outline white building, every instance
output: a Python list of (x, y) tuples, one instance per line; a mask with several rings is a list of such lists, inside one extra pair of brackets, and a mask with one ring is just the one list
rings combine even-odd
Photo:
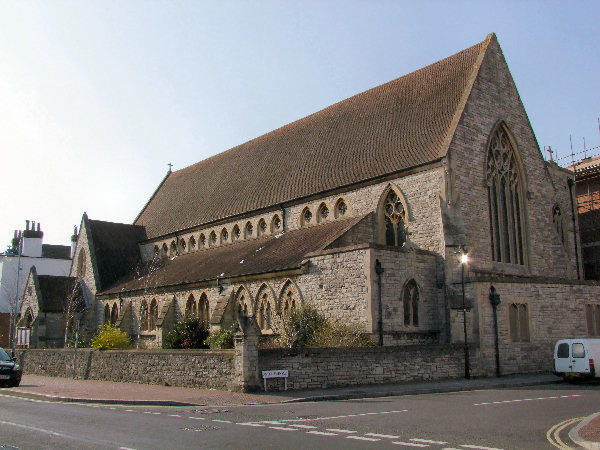
[[(12, 243), (12, 250), (0, 255), (0, 313), (11, 313), (14, 309), (14, 304), (16, 296), (17, 274), (17, 268), (20, 263), (19, 288), (18, 299), (22, 298), (31, 267), (35, 265), (38, 275), (68, 276), (71, 266), (71, 246), (42, 244), (43, 234), (38, 223), (27, 221), (25, 231), (16, 231)], [(19, 244), (22, 238), (22, 248), (20, 260), (18, 254)], [(1, 335), (4, 330), (0, 330)]]

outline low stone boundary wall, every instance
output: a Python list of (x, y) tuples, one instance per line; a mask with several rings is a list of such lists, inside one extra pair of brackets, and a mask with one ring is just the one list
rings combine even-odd
[[(88, 379), (204, 388), (227, 389), (231, 388), (230, 384), (234, 376), (234, 350), (105, 350), (77, 349), (75, 363), (75, 378)], [(74, 349), (28, 349), (17, 352), (17, 357), (23, 368), (25, 374), (65, 377), (69, 378), (73, 377)]]
[[(392, 383), (412, 381), (452, 379), (464, 377), (464, 346), (448, 344), (442, 345), (353, 348), (287, 350), (279, 349), (259, 351), (259, 375), (262, 370), (285, 369), (289, 370), (288, 389), (310, 389), (328, 387)], [(268, 380), (268, 390), (283, 390), (285, 382), (281, 379)], [(478, 351), (471, 346), (471, 363), (477, 363)], [(478, 371), (474, 366), (473, 375)]]

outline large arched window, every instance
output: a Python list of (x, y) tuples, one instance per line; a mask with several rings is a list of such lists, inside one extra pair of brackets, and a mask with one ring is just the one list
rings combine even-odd
[(383, 206), (383, 210), (385, 225), (385, 241), (386, 245), (400, 246), (404, 246), (406, 242), (406, 231), (405, 227), (406, 217), (406, 211), (405, 207), (397, 193), (392, 189), (390, 189)]
[(509, 137), (504, 127), (500, 126), (494, 133), (489, 145), (487, 159), (486, 177), (488, 188), (488, 198), (492, 260), (499, 262), (524, 265), (525, 261), (524, 238), (523, 183), (517, 161), (516, 154)]
[(403, 298), (404, 326), (419, 327), (419, 293), (417, 285), (413, 278), (406, 285), (404, 289)]

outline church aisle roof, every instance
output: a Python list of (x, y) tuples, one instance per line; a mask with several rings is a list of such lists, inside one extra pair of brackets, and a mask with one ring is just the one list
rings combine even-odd
[(146, 238), (145, 230), (141, 227), (133, 225), (94, 220), (89, 219), (88, 224), (91, 235), (91, 240), (93, 244), (93, 250), (100, 280), (100, 289), (111, 285), (118, 279), (135, 270), (141, 259), (139, 249), (138, 242)]
[(455, 116), (461, 112), (463, 95), (469, 90), (473, 74), (477, 72), (483, 52), (494, 35), (489, 35), (485, 41), (426, 67), (337, 103), (318, 112), (186, 168), (168, 174), (134, 223), (145, 227), (149, 239), (220, 219), (264, 208), (350, 184), (432, 162), (444, 156)]
[(267, 236), (186, 254), (164, 260), (164, 265), (151, 273), (139, 278), (122, 280), (99, 294), (109, 294), (134, 290), (147, 289), (208, 280), (266, 273), (299, 268), (306, 255), (323, 249), (359, 222), (363, 217), (353, 218), (287, 232), (282, 234)]
[(67, 302), (71, 301), (78, 305), (83, 304), (83, 299), (79, 283), (76, 277), (55, 276), (43, 275), (37, 275), (41, 296), (38, 300), (40, 312), (49, 313), (63, 313), (67, 305)]

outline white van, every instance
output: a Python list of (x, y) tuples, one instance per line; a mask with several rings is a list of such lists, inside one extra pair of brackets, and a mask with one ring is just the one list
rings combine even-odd
[(592, 377), (596, 377), (600, 378), (600, 368), (596, 371), (596, 364), (600, 365), (600, 338), (579, 338), (575, 339), (567, 339), (559, 340), (556, 344), (554, 352), (555, 374), (566, 379), (573, 378)]

